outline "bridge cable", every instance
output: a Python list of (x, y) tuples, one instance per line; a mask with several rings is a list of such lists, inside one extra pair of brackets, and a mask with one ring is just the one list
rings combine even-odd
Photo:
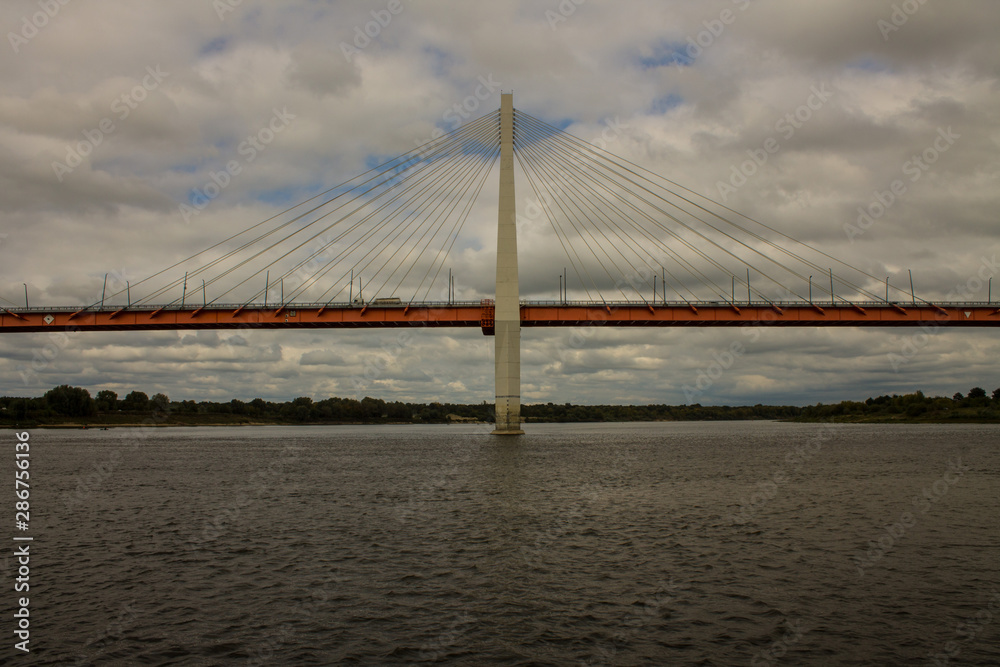
[[(367, 195), (372, 195), (373, 199), (367, 200), (365, 204), (355, 208), (335, 222), (297, 246), (294, 250), (317, 238), (330, 229), (380, 198), (385, 196), (410, 179), (419, 179), (419, 175), (431, 167), (432, 171), (436, 164), (433, 160), (454, 153), (462, 147), (463, 135), (475, 134), (483, 127), (488, 125), (491, 114), (488, 115), (464, 127), (462, 132), (456, 132), (449, 142), (433, 142), (436, 144), (419, 162), (410, 164), (400, 169), (393, 176), (370, 187), (338, 207), (335, 211), (350, 205), (350, 201), (356, 201)], [(310, 227), (320, 220), (330, 215), (331, 211), (310, 222), (306, 226), (287, 235), (281, 239), (220, 274), (211, 279), (213, 283), (267, 252), (274, 249), (300, 232)], [(262, 269), (213, 299), (213, 303), (226, 294), (263, 272), (266, 269)], [(313, 254), (313, 258), (323, 252), (325, 248), (337, 241), (330, 242)], [(300, 215), (288, 223), (281, 225), (278, 229), (287, 227), (289, 223), (296, 221), (304, 217)], [(195, 273), (206, 270), (212, 266), (214, 262)], [(324, 206), (322, 205), (307, 213), (314, 212)], [(236, 251), (247, 248), (247, 243)], [(264, 290), (260, 290), (255, 296), (259, 296)], [(269, 267), (279, 260), (269, 263)], [(383, 188), (380, 192), (376, 192), (379, 188)], [(395, 177), (396, 181), (392, 182)]]
[[(859, 268), (846, 263), (820, 250), (802, 242), (759, 221), (711, 199), (660, 175), (650, 171), (616, 155), (592, 145), (541, 121), (537, 121), (559, 133), (586, 150), (606, 160), (615, 163), (608, 155), (684, 190), (783, 237), (836, 262), (871, 279), (882, 281)], [(801, 256), (786, 249), (715, 212), (665, 187), (667, 192), (681, 199), (777, 250), (798, 260), (816, 270), (825, 271), (825, 268)], [(842, 283), (875, 300), (882, 301), (880, 297), (840, 276), (839, 278)], [(631, 169), (623, 167), (630, 173), (653, 184), (651, 179)], [(806, 276), (795, 274), (802, 280)], [(620, 169), (624, 166), (620, 163), (616, 163)], [(662, 184), (656, 187), (663, 188)]]
[[(607, 190), (612, 196), (621, 197), (617, 193), (608, 189), (593, 179), (584, 178), (577, 170), (566, 169), (563, 165), (556, 163), (543, 152), (534, 152), (538, 160), (550, 166), (554, 172), (578, 185), (571, 185), (573, 191), (586, 201), (588, 208), (598, 214), (602, 221), (610, 227), (615, 236), (627, 244), (637, 255), (646, 254), (655, 265), (667, 272), (666, 268), (661, 261), (640, 243), (634, 239), (616, 222), (610, 211), (618, 213), (623, 221), (631, 226), (652, 243), (661, 247), (667, 255), (704, 284), (708, 285), (707, 278), (687, 263), (671, 249), (646, 230), (636, 224), (614, 203), (605, 199), (596, 191), (595, 186)], [(673, 273), (669, 272), (672, 279), (680, 286), (681, 282)], [(532, 135), (529, 131), (528, 136), (538, 141), (538, 135)], [(641, 275), (641, 271), (632, 266), (634, 272)]]
[[(714, 265), (725, 273), (733, 274), (698, 248), (655, 219), (631, 202), (625, 199), (616, 189), (604, 184), (601, 180), (609, 180), (614, 183), (607, 175), (592, 169), (590, 165), (576, 160), (577, 163), (594, 172), (594, 176), (589, 176), (589, 181), (604, 190), (640, 215), (661, 228), (695, 253)], [(707, 286), (714, 286), (721, 296), (722, 289), (710, 279), (688, 262), (657, 240), (657, 244), (661, 246), (673, 259), (682, 263), (688, 271), (693, 273), (698, 280)], [(641, 229), (630, 216), (626, 216), (622, 211), (623, 219), (638, 229)], [(583, 181), (580, 172), (572, 171), (573, 176), (579, 180)], [(649, 238), (656, 238), (650, 236), (647, 231), (643, 233)], [(666, 213), (668, 217), (676, 220), (676, 217)], [(736, 258), (742, 263), (742, 259)], [(584, 172), (583, 176), (587, 176)]]
[[(307, 212), (306, 215), (352, 192), (371, 181), (399, 168), (438, 144), (447, 142), (456, 134), (466, 131), (467, 128), (463, 126), (413, 149), (401, 155), (386, 161), (364, 172), (292, 206), (252, 226), (226, 238), (135, 283), (132, 288), (155, 278), (264, 225), (275, 220), (299, 207), (309, 203), (370, 174), (376, 174)], [(213, 264), (238, 252), (300, 219), (302, 215), (248, 242), (218, 259)], [(149, 300), (144, 297), (136, 301), (133, 305)], [(109, 297), (121, 295), (126, 290), (120, 290)], [(180, 281), (174, 281), (175, 286)]]
[[(792, 268), (764, 254), (733, 236), (721, 230), (689, 211), (677, 207), (677, 205), (622, 174), (602, 164), (596, 164), (604, 169), (611, 172), (614, 177), (620, 178), (688, 215), (738, 244), (788, 272), (796, 274)], [(667, 216), (688, 230), (740, 262), (745, 264), (745, 260), (688, 224), (679, 219), (639, 194), (634, 190), (630, 190), (630, 194), (660, 213)], [(755, 268), (763, 276), (783, 289), (793, 292), (772, 276), (759, 268)], [(593, 171), (594, 160), (587, 160), (586, 169)], [(727, 271), (716, 263), (723, 272)], [(736, 275), (732, 272), (727, 272), (731, 275)], [(654, 223), (662, 227), (660, 223)], [(702, 253), (702, 257), (708, 258)]]
[[(312, 278), (314, 281), (319, 279), (335, 267), (336, 263), (344, 256), (348, 255), (353, 251), (353, 247), (347, 249), (338, 256), (334, 258), (324, 266), (322, 270), (317, 272)], [(364, 242), (371, 237), (372, 234), (365, 234), (354, 245), (359, 246)], [(325, 298), (328, 293), (337, 285), (339, 281), (337, 281), (321, 295), (321, 298)], [(341, 290), (333, 295), (328, 303), (346, 289), (342, 287)], [(359, 262), (365, 258), (363, 257), (356, 262), (352, 268), (357, 268)], [(346, 277), (350, 270), (347, 270), (342, 277)], [(366, 257), (374, 250), (371, 250), (364, 255)], [(377, 231), (378, 227), (377, 228), (371, 232)], [(395, 215), (399, 213), (398, 209)], [(384, 225), (387, 221), (383, 221)], [(479, 139), (481, 142), (482, 138)]]

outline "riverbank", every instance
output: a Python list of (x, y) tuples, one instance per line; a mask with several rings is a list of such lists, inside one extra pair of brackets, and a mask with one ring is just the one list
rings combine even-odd
[[(148, 426), (240, 426), (319, 425), (493, 423), (493, 405), (487, 401), (471, 404), (389, 402), (369, 397), (358, 399), (332, 397), (318, 400), (303, 396), (287, 402), (271, 402), (258, 398), (245, 402), (235, 398), (225, 402), (184, 400), (175, 402), (162, 393), (150, 398), (142, 392), (132, 392), (120, 400), (114, 391), (101, 390), (94, 399), (86, 389), (61, 385), (36, 398), (0, 397), (0, 428), (132, 428)], [(921, 391), (903, 395), (885, 395), (864, 400), (806, 406), (756, 405), (750, 406), (686, 405), (578, 405), (548, 402), (521, 405), (523, 423), (617, 423), (640, 422), (769, 421), (861, 423), (1000, 423), (1000, 388), (989, 394), (977, 386), (966, 395), (957, 392), (951, 398), (925, 396)]]
[[(162, 422), (38, 422), (13, 425), (0, 423), (0, 429), (43, 429), (112, 430), (138, 428), (207, 427), (221, 427), (244, 426), (256, 427), (279, 426), (346, 426), (413, 425), (433, 424), (442, 425), (493, 425), (490, 421), (435, 421), (427, 422), (405, 421), (331, 421), (297, 422), (234, 420), (200, 420), (196, 421), (170, 420)], [(783, 419), (769, 419), (751, 418), (724, 420), (715, 419), (599, 420), (594, 419), (572, 420), (550, 420), (534, 419), (523, 421), (524, 424), (553, 424), (560, 423), (571, 424), (594, 423), (641, 423), (660, 422), (687, 423), (717, 421), (769, 421), (793, 423), (891, 424), (981, 424), (1000, 423), (1000, 417), (956, 413), (911, 417), (904, 415), (841, 415), (824, 418), (799, 417)]]

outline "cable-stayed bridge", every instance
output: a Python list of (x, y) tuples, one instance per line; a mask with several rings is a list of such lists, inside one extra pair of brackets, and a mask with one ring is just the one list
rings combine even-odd
[[(287, 328), (476, 327), (496, 338), (497, 434), (520, 433), (520, 328), (571, 326), (918, 326), (979, 327), (1000, 325), (1000, 310), (988, 294), (987, 301), (929, 301), (918, 297), (911, 283), (904, 289), (676, 183), (513, 108), (513, 94), (502, 94), (500, 109), (316, 195), (170, 266), (86, 306), (0, 308), (0, 332)], [(496, 280), (493, 291), (473, 300), (457, 300), (447, 260), (475, 246), (461, 234), (470, 218), (482, 217), (482, 191), (499, 171), (497, 218)], [(522, 301), (519, 286), (518, 223), (544, 225), (563, 253), (545, 260), (561, 272), (558, 299)], [(519, 218), (514, 186), (515, 164), (530, 195)]]

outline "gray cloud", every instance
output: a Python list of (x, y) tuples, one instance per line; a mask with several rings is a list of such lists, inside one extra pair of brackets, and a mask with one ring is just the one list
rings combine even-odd
[[(442, 0), (411, 2), (348, 60), (343, 53), (382, 7), (377, 4), (245, 1), (220, 18), (209, 2), (138, 3), (99, 0), (68, 4), (33, 36), (0, 60), (0, 298), (19, 305), (27, 282), (32, 305), (79, 305), (99, 301), (105, 273), (135, 283), (152, 273), (370, 167), (373, 159), (407, 152), (449, 121), (448, 111), (474, 93), (480, 77), (491, 77), (513, 91), (518, 108), (592, 141), (613, 121), (622, 127), (607, 149), (714, 198), (750, 152), (774, 136), (782, 148), (730, 195), (726, 204), (906, 289), (912, 269), (920, 297), (940, 299), (969, 282), (999, 249), (1000, 173), (996, 34), (1000, 31), (1000, 6), (984, 2), (925, 3), (893, 31), (880, 26), (901, 2), (861, 0), (585, 3), (563, 16), (558, 2), (460, 3)], [(388, 399), (480, 402), (492, 399), (492, 342), (477, 331), (418, 331), (388, 358), (400, 332), (248, 332), (71, 334), (64, 341), (17, 333), (0, 339), (4, 394), (36, 394), (62, 382), (98, 389), (162, 391), (175, 398), (214, 399), (368, 394)], [(700, 403), (812, 402), (918, 389), (943, 393), (994, 384), (984, 363), (1000, 352), (988, 331), (946, 331), (929, 336), (901, 368), (893, 369), (887, 358), (912, 343), (916, 330), (764, 330), (753, 343), (739, 330), (597, 330), (582, 336), (566, 329), (524, 331), (524, 396), (539, 401), (679, 403), (716, 357), (740, 342), (747, 350), (699, 395)], [(449, 260), (461, 299), (479, 299), (492, 293), (496, 186), (489, 180)], [(527, 298), (555, 298), (565, 257), (550, 227), (540, 219), (521, 224), (522, 291)], [(241, 160), (240, 143), (266, 125), (277, 108), (296, 117), (205, 209), (187, 222), (179, 208), (232, 160)], [(907, 192), (856, 239), (844, 231), (896, 179), (906, 180)], [(903, 169), (948, 127), (961, 137), (915, 182)], [(805, 104), (813, 87), (826, 85), (833, 95), (789, 136), (777, 124)], [(0, 28), (18, 35), (38, 5), (25, 1), (0, 5)], [(115, 102), (142, 85), (150, 66), (169, 73), (123, 117)], [(93, 137), (102, 137), (62, 180), (53, 166)], [(472, 117), (499, 106), (495, 92)], [(690, 38), (703, 45), (695, 58), (684, 52)], [(967, 298), (987, 299), (982, 280)], [(522, 211), (530, 191), (518, 180)]]

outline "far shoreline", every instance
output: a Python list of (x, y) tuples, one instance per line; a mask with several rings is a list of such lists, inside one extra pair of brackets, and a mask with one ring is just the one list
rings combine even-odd
[[(19, 425), (0, 425), (1, 430), (39, 429), (62, 430), (92, 430), (97, 431), (144, 428), (243, 427), (306, 427), (329, 426), (398, 426), (461, 425), (491, 426), (493, 422), (476, 421), (428, 422), (403, 422), (194, 422), (147, 423), (76, 423), (72, 422), (54, 423), (34, 423)], [(539, 420), (523, 421), (522, 425), (539, 424), (567, 424), (571, 425), (590, 424), (665, 423), (761, 422), (810, 424), (897, 425), (913, 425), (922, 424), (935, 425), (958, 424), (1000, 424), (1000, 419), (990, 418), (976, 418), (961, 416), (924, 419), (878, 419), (851, 416), (831, 419), (800, 418), (782, 419), (735, 419), (609, 420)]]
[[(160, 392), (151, 398), (142, 391), (132, 391), (121, 400), (114, 391), (102, 390), (93, 398), (86, 388), (59, 385), (39, 397), (0, 397), (0, 428), (96, 429), (157, 427), (288, 426), (336, 426), (450, 424), (493, 425), (493, 405), (486, 401), (470, 404), (438, 403), (406, 403), (366, 397), (360, 400), (333, 396), (317, 400), (306, 396), (279, 403), (256, 398), (248, 402), (237, 399), (222, 402), (185, 400), (175, 401)], [(520, 415), (523, 424), (548, 423), (586, 424), (591, 423), (770, 421), (800, 423), (909, 424), (1000, 424), (1000, 387), (990, 394), (981, 387), (974, 387), (966, 394), (956, 393), (951, 397), (927, 396), (921, 391), (900, 395), (884, 395), (860, 401), (845, 400), (838, 403), (802, 406), (778, 405), (627, 404), (581, 405), (548, 403), (522, 403)]]

